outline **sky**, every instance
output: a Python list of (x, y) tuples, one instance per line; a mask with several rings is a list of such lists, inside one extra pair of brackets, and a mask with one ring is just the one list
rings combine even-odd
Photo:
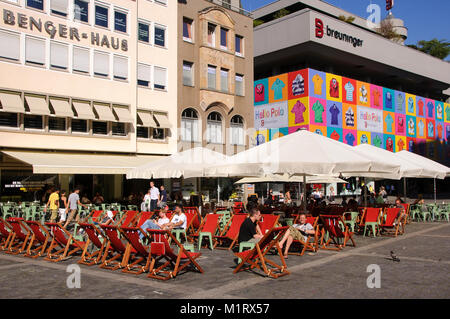
[[(405, 25), (408, 29), (408, 37), (404, 44), (416, 44), (421, 40), (429, 40), (436, 38), (440, 40), (445, 39), (450, 41), (450, 20), (449, 16), (450, 8), (450, 0), (394, 0), (394, 7), (392, 12), (395, 17), (404, 20)], [(381, 20), (388, 14), (385, 8), (385, 0), (326, 0), (324, 1), (361, 17), (368, 17), (370, 13), (366, 13), (366, 9), (369, 4), (378, 4), (381, 8)], [(270, 3), (275, 2), (275, 0), (241, 0), (244, 9), (251, 11)], [(446, 60), (450, 59), (448, 56)]]

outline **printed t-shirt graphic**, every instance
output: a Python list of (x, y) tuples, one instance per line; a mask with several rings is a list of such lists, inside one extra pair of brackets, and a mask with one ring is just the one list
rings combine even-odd
[(442, 139), (443, 128), (441, 124), (439, 122), (436, 127), (436, 128), (438, 135), (437, 137), (440, 139)]
[(345, 139), (348, 145), (354, 146), (355, 138), (353, 134), (349, 132), (345, 137)]
[(344, 88), (346, 91), (346, 100), (349, 101), (353, 102), (353, 93), (355, 88), (354, 87), (351, 82), (347, 82), (344, 87)]
[(255, 102), (260, 102), (264, 101), (264, 85), (260, 83), (255, 85)]
[(428, 102), (427, 106), (428, 112), (428, 117), (433, 117), (433, 112), (434, 106), (432, 102), (430, 102), (432, 101)]
[(293, 107), (291, 111), (295, 116), (295, 123), (298, 124), (304, 122), (304, 119), (303, 114), (306, 110), (306, 108), (302, 102), (298, 101), (297, 101), (295, 105)]
[(376, 88), (374, 88), (372, 92), (373, 92), (373, 97), (374, 105), (376, 106), (380, 106), (379, 99), (380, 101), (380, 93), (378, 89)]
[(368, 94), (366, 87), (365, 89), (365, 85), (363, 84), (360, 89), (360, 98), (359, 98), (361, 103), (367, 103), (368, 101), (367, 96), (367, 92)]
[(411, 135), (415, 135), (415, 127), (414, 122), (412, 118), (410, 118), (408, 122), (408, 134)]
[(271, 88), (274, 92), (274, 100), (278, 100), (283, 98), (282, 94), (282, 90), (285, 86), (285, 84), (278, 78), (277, 78), (272, 85)]
[(423, 136), (425, 135), (424, 131), (425, 125), (423, 120), (419, 120), (418, 124), (417, 124), (419, 131), (419, 136)]
[(382, 141), (380, 137), (381, 136), (376, 135), (372, 140), (372, 142), (374, 146), (381, 147), (382, 145)]
[(391, 115), (389, 114), (388, 113), (385, 119), (385, 120), (387, 127), (386, 129), (387, 131), (392, 133), (393, 131), (392, 129), (392, 125), (394, 121)]
[(412, 97), (409, 97), (408, 100), (408, 111), (409, 113), (413, 113), (414, 111), (414, 101)]
[(400, 117), (398, 117), (398, 131), (399, 133), (403, 133), (405, 132), (404, 129), (405, 129), (404, 124), (405, 126), (404, 118)]
[(419, 100), (418, 104), (417, 102), (418, 110), (418, 115), (420, 116), (424, 116), (424, 110), (423, 112), (424, 102), (421, 100)]
[(386, 141), (386, 150), (393, 152), (393, 141), (391, 137), (388, 137)]
[(402, 151), (404, 147), (404, 143), (403, 139), (400, 139), (397, 141), (398, 151)]
[(348, 126), (354, 126), (354, 113), (352, 109), (352, 107), (349, 107), (345, 114), (346, 124)]
[(392, 109), (392, 96), (391, 92), (386, 92), (386, 108), (388, 108)]
[(429, 122), (427, 126), (428, 130), (428, 135), (429, 137), (433, 137), (434, 135), (434, 127), (432, 122)]
[(334, 78), (333, 77), (330, 81), (330, 96), (335, 98), (339, 98), (339, 85), (338, 81)]
[(397, 95), (396, 102), (396, 110), (399, 112), (403, 111), (403, 108), (404, 98), (402, 94), (398, 93)]
[(445, 110), (446, 116), (446, 121), (450, 121), (450, 106), (447, 106)]
[(340, 135), (335, 131), (334, 130), (332, 134), (331, 132), (330, 138), (334, 139), (335, 140), (339, 141)]
[(413, 140), (409, 140), (409, 151), (411, 152), (415, 152), (415, 147), (414, 142)]
[(450, 125), (446, 126), (446, 135), (447, 141), (450, 140)]
[(362, 134), (360, 139), (360, 143), (363, 144), (367, 144), (368, 142), (368, 136), (367, 138), (366, 134)]
[(337, 104), (333, 104), (329, 111), (331, 114), (331, 125), (338, 125), (338, 115), (340, 114), (340, 110), (339, 109), (336, 105)]
[(323, 134), (321, 130), (320, 129), (316, 129), (315, 132), (315, 133), (323, 136)]
[(436, 107), (436, 118), (441, 119), (442, 119), (442, 116), (443, 108), (441, 104), (437, 104)]
[(315, 114), (315, 119), (313, 120), (317, 123), (323, 123), (323, 119), (322, 114), (324, 112), (324, 108), (322, 104), (318, 101), (316, 101), (313, 106), (313, 108), (312, 108)]
[(318, 95), (322, 95), (322, 87), (323, 79), (317, 74), (315, 74), (312, 79), (312, 80), (314, 84), (314, 94)]
[(301, 74), (297, 74), (296, 78), (293, 80), (292, 85), (292, 94), (295, 95), (300, 95), (304, 93), (304, 79)]

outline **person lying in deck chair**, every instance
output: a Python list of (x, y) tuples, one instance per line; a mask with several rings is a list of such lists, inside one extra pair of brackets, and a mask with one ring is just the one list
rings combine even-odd
[(175, 229), (186, 229), (187, 225), (187, 218), (185, 214), (183, 212), (182, 206), (178, 204), (176, 204), (174, 210), (174, 215), (171, 222), (166, 224), (166, 229), (170, 230)]
[(307, 241), (307, 235), (314, 235), (315, 231), (313, 227), (310, 223), (306, 223), (306, 214), (302, 213), (299, 216), (299, 224), (295, 224), (289, 227), (285, 234), (279, 243), (281, 249), (286, 241), (286, 246), (284, 252), (284, 259), (288, 258), (288, 252), (291, 245), (294, 240), (299, 240), (303, 242)]
[[(166, 217), (166, 213), (170, 207), (166, 206), (161, 210), (158, 212), (159, 217), (155, 222), (151, 219), (149, 219), (142, 224), (140, 228), (145, 231), (147, 229), (166, 229), (167, 224), (169, 224), (170, 220)], [(140, 239), (142, 240), (145, 234), (141, 233), (140, 234)]]

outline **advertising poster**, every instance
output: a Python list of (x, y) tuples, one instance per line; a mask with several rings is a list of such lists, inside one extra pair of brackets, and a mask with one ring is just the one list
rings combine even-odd
[(431, 119), (434, 120), (435, 118), (435, 107), (434, 100), (429, 99), (425, 99), (425, 103), (426, 107), (425, 109), (426, 117), (427, 119)]
[(305, 125), (309, 124), (309, 100), (308, 96), (303, 98), (293, 99), (288, 101), (288, 120), (289, 126)]
[(395, 138), (395, 150), (393, 151), (398, 152), (404, 150), (406, 150), (406, 137), (404, 136), (400, 136), (396, 135)]
[(395, 93), (395, 111), (396, 113), (405, 114), (405, 93), (400, 91), (394, 91)]
[(358, 97), (357, 100), (357, 104), (363, 106), (370, 107), (371, 103), (371, 99), (370, 84), (368, 83), (357, 81), (357, 93)]
[(357, 145), (364, 144), (371, 144), (371, 132), (365, 131), (359, 131), (358, 129), (357, 134)]
[(426, 119), (424, 118), (416, 117), (417, 128), (416, 133), (416, 137), (421, 139), (425, 139), (426, 137)]
[(357, 103), (356, 98), (357, 94), (356, 93), (357, 91), (356, 80), (351, 79), (344, 77), (342, 77), (342, 91), (341, 89), (342, 95), (342, 102), (345, 103), (354, 105)]
[(343, 132), (342, 128), (332, 127), (328, 127), (327, 130), (327, 136), (330, 138), (334, 139), (334, 140), (342, 142), (343, 140)]
[(327, 118), (326, 122), (328, 126), (333, 127), (338, 127), (342, 128), (342, 103), (333, 101), (327, 101)]
[(370, 83), (371, 100), (370, 98), (371, 103), (370, 104), (372, 108), (381, 109), (383, 109), (383, 87), (371, 84)]
[(271, 103), (288, 100), (287, 99), (288, 85), (288, 74), (286, 73), (284, 74), (268, 78), (269, 92), (269, 103)]
[(395, 113), (391, 112), (383, 111), (383, 132), (386, 134), (395, 134)]
[(395, 135), (391, 134), (384, 134), (383, 136), (384, 144), (383, 142), (384, 148), (385, 149), (389, 151), (394, 152), (395, 152)]
[(444, 134), (444, 128), (445, 130), (444, 122), (440, 121), (435, 121), (435, 137), (437, 140), (442, 141), (445, 139)]
[(356, 129), (357, 127), (357, 106), (355, 105), (343, 104), (342, 117), (342, 127), (345, 129)]
[(444, 103), (440, 101), (435, 101), (435, 119), (438, 121), (444, 121)]
[(310, 125), (309, 127), (309, 131), (312, 132), (316, 133), (320, 135), (327, 136), (327, 128), (326, 126)]
[(406, 112), (406, 115), (415, 116), (416, 114), (416, 96), (411, 94), (405, 93)]
[(395, 131), (397, 135), (406, 136), (406, 116), (403, 114), (395, 113), (395, 125), (396, 129)]
[(386, 111), (391, 112), (395, 112), (395, 91), (391, 89), (385, 88), (383, 88), (383, 109)]
[(417, 117), (413, 116), (406, 115), (406, 125), (407, 127), (406, 132), (406, 136), (409, 137), (416, 137), (416, 118)]
[(326, 107), (327, 105), (326, 100), (322, 99), (314, 98), (309, 98), (310, 106), (310, 124), (313, 125), (326, 125)]
[(326, 76), (325, 72), (318, 71), (311, 69), (309, 69), (309, 75), (308, 73), (309, 81), (309, 96), (317, 98), (326, 99)]
[(329, 100), (337, 102), (342, 102), (342, 96), (341, 92), (342, 84), (342, 77), (340, 76), (329, 73), (326, 73), (326, 96), (327, 100)]
[(425, 117), (425, 98), (418, 96), (416, 96), (416, 116)]
[(288, 98), (289, 100), (298, 98), (308, 96), (309, 88), (308, 73), (308, 69), (301, 70), (288, 73)]
[(268, 85), (268, 79), (266, 78), (264, 79), (258, 80), (254, 82), (254, 105), (257, 105), (266, 104), (269, 102)]
[(445, 140), (448, 142), (450, 142), (450, 123), (445, 123), (445, 131), (444, 136), (445, 134)]
[(288, 127), (288, 105), (287, 100), (283, 102), (273, 103), (255, 106), (254, 109), (254, 124), (256, 130), (276, 128), (284, 127)]
[(407, 147), (406, 149), (411, 152), (416, 153), (417, 153), (417, 147), (416, 143), (417, 143), (415, 138), (409, 137), (406, 138), (407, 143)]
[(357, 131), (355, 130), (343, 129), (343, 142), (351, 146), (355, 146), (356, 145), (357, 137)]
[(288, 129), (288, 134), (290, 134), (296, 132), (300, 130), (309, 130), (309, 125), (302, 125), (300, 126), (290, 126)]
[(372, 132), (383, 133), (383, 111), (358, 105), (357, 108), (357, 129), (363, 131), (368, 131)]
[(383, 134), (381, 133), (376, 133), (372, 132), (371, 135), (371, 145), (376, 146), (382, 148), (384, 148), (383, 141), (384, 143)]
[(434, 120), (426, 119), (426, 138), (429, 139), (435, 139), (436, 135), (435, 134), (435, 122)]
[(450, 104), (446, 103), (444, 105), (444, 118), (446, 123), (450, 123)]

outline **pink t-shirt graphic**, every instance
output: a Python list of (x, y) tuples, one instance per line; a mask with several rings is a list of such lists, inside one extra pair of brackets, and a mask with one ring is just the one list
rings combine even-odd
[(305, 112), (306, 108), (303, 103), (302, 103), (299, 101), (297, 101), (295, 105), (293, 107), (291, 111), (295, 116), (295, 124), (303, 123), (304, 121), (303, 113)]

